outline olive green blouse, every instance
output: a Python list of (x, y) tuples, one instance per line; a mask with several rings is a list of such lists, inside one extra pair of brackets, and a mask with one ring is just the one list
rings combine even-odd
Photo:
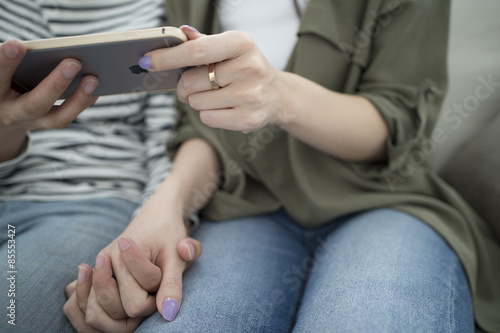
[[(341, 215), (379, 207), (388, 207), (406, 212), (420, 218), (436, 230), (453, 248), (465, 267), (473, 293), (476, 321), (487, 331), (500, 332), (500, 247), (487, 224), (481, 220), (463, 199), (432, 170), (430, 160), (435, 147), (445, 140), (445, 133), (434, 129), (447, 86), (447, 52), (450, 2), (445, 0), (311, 0), (302, 16), (297, 42), (288, 63), (287, 69), (335, 91), (363, 96), (372, 102), (383, 116), (390, 130), (390, 136), (387, 142), (388, 162), (381, 164), (350, 163), (316, 150), (277, 127), (269, 126), (250, 134), (210, 128), (201, 123), (198, 112), (179, 102), (180, 117), (177, 126), (177, 136), (168, 144), (167, 153), (172, 157), (181, 143), (193, 137), (202, 137), (212, 144), (222, 159), (224, 182), (219, 191), (201, 213), (204, 217), (215, 220), (224, 220), (285, 209), (297, 222), (307, 228), (316, 228)], [(219, 32), (217, 6), (206, 0), (166, 0), (167, 18), (170, 25), (190, 24), (206, 34)], [(310, 108), (316, 107), (311, 99)]]

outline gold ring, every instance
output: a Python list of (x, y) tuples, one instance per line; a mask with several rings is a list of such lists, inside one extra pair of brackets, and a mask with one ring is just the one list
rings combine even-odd
[(220, 87), (217, 81), (215, 74), (215, 63), (212, 63), (208, 65), (209, 79), (213, 90), (217, 90), (221, 88)]

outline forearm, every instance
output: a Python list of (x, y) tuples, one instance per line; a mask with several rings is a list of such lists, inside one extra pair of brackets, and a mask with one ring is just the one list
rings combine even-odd
[(165, 156), (165, 143), (169, 140), (173, 133), (172, 129), (175, 125), (176, 114), (174, 98), (171, 93), (166, 94), (153, 94), (147, 98), (147, 103), (143, 111), (145, 117), (143, 130), (142, 132), (145, 138), (146, 156), (145, 166), (148, 174), (148, 180), (142, 194), (142, 204), (153, 194), (160, 184), (169, 174), (172, 167), (172, 161)]
[(294, 74), (285, 72), (278, 72), (278, 84), (285, 101), (277, 122), (286, 131), (300, 140), (321, 151), (344, 160), (359, 162), (377, 162), (386, 160), (386, 143), (388, 136), (388, 128), (383, 118), (374, 105), (364, 97), (339, 93), (327, 89), (311, 81)]
[(5, 125), (0, 124), (0, 163), (8, 161), (13, 159), (20, 155), (26, 142), (26, 131), (21, 129), (14, 128), (3, 126)]
[(175, 158), (172, 171), (160, 185), (149, 201), (158, 202), (164, 207), (173, 211), (177, 214), (182, 214), (183, 218), (187, 218), (200, 209), (207, 203), (219, 187), (220, 180), (219, 178), (221, 166), (219, 158), (216, 152), (206, 141), (197, 138), (189, 140), (182, 144)]

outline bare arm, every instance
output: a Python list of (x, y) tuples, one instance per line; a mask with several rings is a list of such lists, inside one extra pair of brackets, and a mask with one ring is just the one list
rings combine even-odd
[[(160, 186), (155, 195), (171, 207), (175, 207), (182, 210), (183, 217), (187, 218), (200, 209), (207, 203), (219, 186), (217, 174), (220, 174), (221, 163), (217, 154), (213, 148), (203, 139), (196, 138), (187, 141), (180, 147), (175, 159), (173, 168), (170, 174)], [(195, 193), (203, 193), (202, 199), (197, 196), (195, 201)]]
[(294, 74), (285, 72), (277, 72), (278, 82), (278, 88), (283, 96), (289, 96), (283, 99), (284, 103), (280, 118), (277, 122), (283, 129), (297, 138), (313, 147), (326, 153), (346, 160), (358, 162), (378, 162), (386, 159), (386, 143), (388, 136), (388, 128), (380, 113), (371, 102), (364, 97), (339, 93), (327, 89), (311, 81)]

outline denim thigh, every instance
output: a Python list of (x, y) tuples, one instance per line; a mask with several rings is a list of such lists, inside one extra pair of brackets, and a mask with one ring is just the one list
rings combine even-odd
[[(131, 216), (137, 207), (134, 203), (118, 199), (96, 199), (90, 200), (55, 202), (0, 202), (0, 252), (3, 258), (0, 262), (1, 272), (0, 292), (5, 295), (10, 286), (8, 277), (15, 274), (15, 296), (7, 298), (1, 297), (4, 311), (11, 299), (15, 299), (15, 326), (8, 324), (4, 313), (0, 325), (0, 332), (75, 332), (63, 313), (62, 308), (66, 300), (64, 289), (67, 284), (76, 279), (78, 265), (83, 262), (94, 265), (96, 256), (100, 250), (106, 246), (120, 234), (130, 221)], [(15, 228), (15, 266), (12, 270), (7, 265), (6, 257), (8, 245), (7, 230), (9, 224)], [(15, 273), (6, 275), (8, 271), (15, 271)]]
[(474, 332), (474, 323), (471, 296), (467, 279), (459, 259), (449, 246), (432, 228), (413, 216), (390, 209), (378, 209), (351, 216), (333, 227), (320, 241), (321, 251), (317, 251), (300, 306), (293, 332)]
[(158, 312), (142, 323), (137, 332), (181, 332), (186, 333), (217, 332), (287, 332), (291, 330), (303, 284), (302, 276), (296, 276), (293, 269), (301, 264), (303, 259), (307, 254), (296, 228), (290, 225), (287, 217), (282, 214), (271, 214), (220, 222), (203, 221), (193, 236), (202, 242), (203, 254), (183, 276), (183, 296), (181, 308), (176, 319), (167, 323)]

